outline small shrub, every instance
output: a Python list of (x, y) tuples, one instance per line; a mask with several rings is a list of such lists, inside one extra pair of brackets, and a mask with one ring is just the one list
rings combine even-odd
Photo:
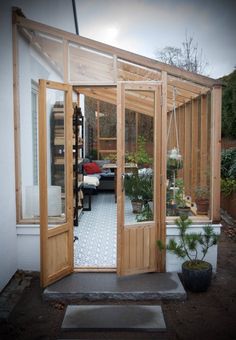
[(221, 178), (225, 179), (228, 178), (235, 179), (236, 181), (236, 149), (232, 148), (228, 149), (222, 150), (221, 155)]

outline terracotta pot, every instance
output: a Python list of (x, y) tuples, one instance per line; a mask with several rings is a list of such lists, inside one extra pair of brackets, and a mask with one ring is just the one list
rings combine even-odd
[(212, 273), (212, 265), (209, 263), (205, 261), (199, 261), (205, 267), (200, 269), (198, 268), (191, 268), (191, 266), (189, 266), (190, 262), (191, 261), (187, 261), (182, 264), (182, 271), (184, 284), (186, 288), (193, 292), (204, 292), (207, 290), (211, 283)]
[(143, 201), (133, 201), (132, 199), (131, 204), (132, 202), (133, 213), (141, 213), (143, 205)]
[(195, 203), (196, 201), (197, 209), (197, 214), (200, 215), (204, 215), (208, 213), (209, 207), (209, 199), (205, 198), (196, 198)]

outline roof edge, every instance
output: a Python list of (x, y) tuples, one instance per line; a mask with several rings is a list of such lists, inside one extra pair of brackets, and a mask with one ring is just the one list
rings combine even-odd
[(167, 72), (169, 75), (173, 76), (201, 85), (208, 87), (212, 87), (215, 85), (221, 85), (222, 81), (218, 79), (211, 78), (203, 75), (198, 74), (161, 62), (157, 60), (115, 47), (92, 39), (76, 35), (76, 34), (69, 32), (41, 23), (28, 19), (24, 15), (20, 8), (13, 7), (12, 10), (13, 24), (27, 28), (42, 31), (46, 33), (58, 36), (64, 38), (100, 52), (107, 53), (111, 55), (115, 55), (119, 58), (126, 60), (126, 61), (138, 64), (138, 65), (148, 67), (155, 70)]

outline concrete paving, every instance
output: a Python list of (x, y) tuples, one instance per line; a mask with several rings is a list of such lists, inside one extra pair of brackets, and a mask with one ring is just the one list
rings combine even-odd
[(133, 330), (164, 331), (166, 330), (166, 326), (161, 306), (135, 305), (82, 305), (84, 306), (76, 305), (68, 305), (62, 325), (62, 329), (75, 330), (117, 330)]
[(131, 300), (135, 301), (144, 300), (185, 300), (187, 295), (177, 273), (152, 273), (135, 275), (123, 277), (119, 277), (114, 273), (73, 273), (46, 288), (43, 293), (43, 298), (46, 300), (56, 300), (60, 299), (70, 301), (77, 299), (94, 300)]

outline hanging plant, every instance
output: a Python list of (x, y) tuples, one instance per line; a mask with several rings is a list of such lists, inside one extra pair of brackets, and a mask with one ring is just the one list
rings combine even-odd
[(183, 168), (183, 162), (182, 157), (180, 153), (178, 148), (174, 148), (169, 151), (168, 150), (167, 161), (167, 166), (168, 170), (178, 170)]

